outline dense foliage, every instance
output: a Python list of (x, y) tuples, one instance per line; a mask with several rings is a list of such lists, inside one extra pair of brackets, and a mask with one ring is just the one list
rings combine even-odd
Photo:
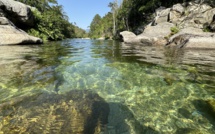
[(88, 38), (88, 33), (84, 30), (75, 25), (73, 26), (74, 30), (74, 36), (72, 37), (79, 38)]
[(49, 40), (60, 40), (66, 38), (72, 38), (77, 37), (76, 35), (76, 31), (78, 33), (78, 37), (81, 37), (80, 31), (84, 31), (82, 30), (76, 26), (75, 26), (68, 21), (68, 16), (64, 13), (63, 8), (62, 6), (58, 4), (56, 0), (16, 0), (36, 8), (34, 8), (30, 9), (33, 11), (35, 18), (35, 26), (32, 28), (27, 30), (29, 34), (42, 38), (44, 41)]
[(94, 18), (93, 19), (93, 20), (90, 25), (90, 29), (89, 36), (92, 38), (98, 38), (103, 37), (107, 39), (108, 38), (112, 37), (112, 13), (108, 12), (110, 13), (108, 13), (103, 17), (99, 16), (101, 15), (96, 14)]

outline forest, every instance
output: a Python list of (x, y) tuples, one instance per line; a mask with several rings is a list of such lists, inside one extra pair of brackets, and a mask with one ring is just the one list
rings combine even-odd
[(185, 3), (185, 4), (192, 1), (193, 2), (200, 4), (204, 3), (208, 3), (209, 5), (214, 6), (215, 5), (215, 1), (213, 0), (160, 0), (122, 0), (121, 3), (117, 0), (113, 0), (113, 2), (109, 3), (110, 4), (106, 6), (110, 6), (111, 12), (107, 13), (104, 17), (100, 17), (97, 13), (91, 23), (89, 37), (94, 38), (105, 37), (106, 39), (110, 38), (114, 38), (117, 39), (119, 35), (120, 32), (125, 30), (135, 32), (133, 33), (140, 34), (141, 31), (137, 30), (140, 29), (150, 22), (151, 22), (154, 17), (155, 10), (160, 7), (170, 7), (175, 4), (180, 3)]

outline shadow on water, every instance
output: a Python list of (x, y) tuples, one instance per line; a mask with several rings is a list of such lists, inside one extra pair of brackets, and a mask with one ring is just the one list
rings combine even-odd
[(134, 134), (132, 133), (139, 134), (159, 134), (158, 132), (154, 130), (149, 127), (147, 127), (143, 125), (138, 121), (135, 118), (133, 114), (128, 108), (128, 107), (122, 104), (118, 103), (111, 103), (110, 101), (109, 105), (110, 109), (109, 117), (109, 121), (107, 126), (107, 130), (105, 134)]
[(65, 94), (47, 93), (41, 92), (30, 97), (25, 97), (18, 99), (10, 101), (0, 105), (1, 112), (0, 113), (0, 132), (7, 133), (48, 133), (81, 134), (111, 134), (133, 133), (140, 134), (159, 134), (150, 128), (145, 127), (140, 124), (134, 117), (130, 110), (125, 106), (121, 104), (117, 103), (108, 103), (102, 98), (99, 95), (88, 90), (72, 90)]
[(196, 116), (197, 122), (198, 120), (201, 124), (202, 123), (205, 121), (201, 119), (201, 116), (203, 116), (213, 125), (213, 129), (215, 129), (215, 112), (212, 106), (208, 101), (200, 100), (197, 100), (193, 101), (193, 103), (194, 105), (198, 111), (198, 114), (195, 114), (199, 116)]

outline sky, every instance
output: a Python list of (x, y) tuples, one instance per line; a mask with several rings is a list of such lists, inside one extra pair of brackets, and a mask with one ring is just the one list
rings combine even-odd
[(76, 25), (83, 29), (89, 29), (88, 27), (93, 19), (93, 17), (97, 14), (98, 14), (102, 17), (109, 12), (110, 12), (111, 9), (108, 6), (109, 3), (113, 1), (114, 0), (58, 0), (58, 4), (63, 5), (63, 8), (67, 15), (68, 15), (69, 19), (69, 21), (73, 23), (73, 25), (75, 21)]

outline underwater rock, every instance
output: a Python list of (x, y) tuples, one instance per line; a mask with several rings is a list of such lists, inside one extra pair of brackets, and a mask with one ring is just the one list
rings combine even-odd
[(38, 96), (25, 99), (16, 103), (8, 103), (8, 106), (2, 107), (0, 114), (0, 133), (53, 133), (61, 133), (68, 134), (66, 133), (75, 134), (85, 134), (102, 133), (104, 126), (108, 123), (109, 106), (98, 94), (91, 92), (87, 90), (73, 90), (63, 94), (59, 94), (53, 93), (49, 94), (45, 93), (38, 95)]
[[(207, 102), (210, 107), (211, 112), (215, 115), (215, 100), (211, 100), (207, 101)], [(215, 116), (214, 115), (214, 117), (215, 117)]]

